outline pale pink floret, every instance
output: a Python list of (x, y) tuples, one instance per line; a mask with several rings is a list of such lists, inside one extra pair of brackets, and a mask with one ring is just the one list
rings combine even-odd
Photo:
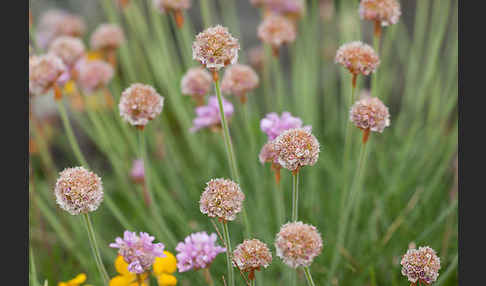
[(107, 86), (112, 79), (114, 75), (114, 70), (112, 66), (106, 62), (101, 60), (93, 60), (81, 59), (76, 67), (78, 74), (78, 83), (82, 89), (88, 92), (92, 92), (97, 90), (103, 87)]
[(94, 173), (82, 167), (66, 168), (60, 173), (54, 191), (57, 204), (63, 209), (73, 215), (77, 215), (94, 211), (99, 207), (103, 199), (103, 190), (101, 178)]
[(278, 234), (276, 235), (275, 244), (277, 256), (281, 258), (285, 264), (286, 264), (290, 267), (295, 268), (302, 266), (307, 267), (311, 265), (313, 261), (313, 259), (321, 253), (323, 245), (321, 236), (314, 226), (297, 221), (299, 222), (290, 222), (282, 226)]
[(249, 239), (238, 245), (235, 249), (233, 253), (233, 257), (232, 264), (236, 267), (243, 272), (252, 272), (261, 268), (267, 268), (271, 264), (272, 260), (272, 255), (269, 249), (266, 244), (257, 239)]
[(258, 27), (258, 36), (260, 40), (271, 45), (274, 49), (278, 49), (282, 45), (291, 43), (295, 41), (296, 35), (296, 29), (293, 23), (288, 19), (282, 16), (273, 14), (265, 18), (264, 20)]
[(357, 75), (359, 74), (368, 75), (371, 73), (375, 72), (380, 63), (379, 57), (373, 49), (372, 47), (359, 41), (347, 43), (341, 46), (336, 53), (335, 62), (342, 65), (349, 70), (352, 74)]
[(198, 34), (192, 46), (193, 55), (193, 59), (199, 62), (208, 69), (213, 70), (218, 70), (228, 65), (236, 63), (238, 59), (238, 51), (240, 48), (239, 42), (236, 38), (232, 37), (227, 28), (220, 25), (213, 27), (211, 27)]
[(320, 149), (319, 143), (315, 137), (306, 128), (293, 128), (285, 131), (275, 139), (275, 149), (278, 155), (278, 163), (283, 167), (293, 172), (298, 172), (301, 167), (306, 166), (313, 166), (318, 160)]
[(219, 220), (224, 222), (229, 221), (233, 221), (238, 213), (242, 210), (242, 206), (245, 196), (238, 184), (230, 180), (221, 178), (217, 179), (212, 179), (208, 182), (206, 187), (200, 198), (200, 211), (210, 217), (218, 218)]
[(242, 96), (251, 91), (257, 87), (259, 83), (259, 78), (255, 71), (250, 67), (246, 65), (240, 64), (234, 64), (226, 69), (222, 81), (221, 86), (221, 90), (223, 93), (232, 94), (238, 96)]
[(193, 233), (185, 238), (183, 242), (179, 242), (176, 247), (177, 255), (176, 254), (177, 262), (177, 267), (180, 272), (185, 272), (189, 270), (196, 270), (208, 268), (219, 253), (225, 252), (227, 249), (216, 244), (217, 239), (217, 235), (213, 233), (209, 235), (205, 232), (196, 232), (198, 233)]
[(69, 67), (73, 67), (76, 62), (83, 56), (85, 51), (85, 47), (82, 41), (78, 38), (73, 37), (69, 36), (60, 36), (53, 41), (49, 48), (49, 53), (53, 54), (57, 56), (62, 59), (65, 65)]
[(359, 8), (359, 12), (361, 19), (375, 21), (380, 22), (382, 26), (387, 26), (391, 24), (396, 24), (401, 16), (401, 10), (400, 3), (396, 0), (361, 0)]
[(58, 57), (52, 54), (48, 54), (44, 55), (38, 56), (33, 56), (29, 58), (29, 92), (32, 94), (45, 94), (58, 83), (62, 74), (67, 72), (67, 69), (62, 60)]
[(202, 96), (207, 94), (211, 88), (212, 80), (211, 74), (203, 68), (199, 67), (195, 67), (189, 69), (184, 75), (181, 80), (181, 90), (182, 94), (187, 95), (197, 95)]
[[(193, 127), (189, 130), (194, 133), (202, 128), (210, 127), (209, 128), (221, 126), (221, 118), (218, 100), (216, 96), (210, 96), (208, 102), (207, 106), (198, 106), (195, 110), (197, 117), (193, 121)], [(228, 121), (230, 119), (234, 111), (234, 108), (232, 103), (223, 98), (222, 100), (225, 117)]]
[(351, 108), (350, 113), (350, 118), (351, 122), (353, 122), (355, 126), (363, 130), (370, 130), (370, 131), (382, 133), (384, 129), (390, 125), (390, 115), (387, 107), (376, 97), (366, 96), (356, 102)]
[[(277, 137), (284, 131), (289, 129), (302, 127), (302, 121), (300, 118), (292, 116), (290, 112), (283, 112), (280, 117), (277, 113), (273, 112), (267, 114), (260, 122), (260, 126), (261, 130), (267, 134), (269, 140), (273, 140)], [(304, 128), (311, 132), (313, 128), (310, 126), (304, 126)]]
[(161, 113), (163, 106), (164, 98), (158, 94), (154, 88), (148, 85), (136, 83), (130, 86), (122, 93), (119, 104), (120, 114), (124, 120), (135, 126), (145, 126), (151, 120), (152, 120)]
[(154, 5), (160, 12), (164, 13), (168, 11), (186, 10), (190, 8), (191, 6), (191, 1), (189, 0), (153, 0)]
[(125, 37), (122, 29), (118, 25), (105, 23), (100, 25), (99, 25), (92, 35), (90, 41), (91, 48), (94, 50), (115, 50), (125, 41)]
[(49, 10), (42, 15), (37, 28), (36, 37), (37, 44), (43, 49), (47, 48), (51, 42), (55, 39), (60, 36), (64, 36), (81, 37), (85, 32), (86, 28), (83, 19), (78, 16), (69, 13), (61, 10)]
[(440, 265), (440, 259), (432, 248), (427, 246), (423, 247), (419, 247), (418, 249), (408, 249), (405, 255), (403, 256), (400, 264), (402, 265), (402, 275), (407, 276), (408, 280), (413, 283), (417, 283), (417, 281), (429, 285), (437, 280), (439, 275)]
[(156, 257), (163, 257), (167, 256), (163, 253), (165, 246), (161, 243), (153, 243), (154, 237), (144, 232), (140, 232), (140, 236), (137, 236), (135, 232), (127, 231), (124, 232), (124, 238), (116, 237), (115, 242), (108, 245), (112, 248), (119, 248), (118, 254), (123, 257), (124, 261), (129, 264), (128, 267), (128, 271), (139, 274), (149, 271), (153, 264)]

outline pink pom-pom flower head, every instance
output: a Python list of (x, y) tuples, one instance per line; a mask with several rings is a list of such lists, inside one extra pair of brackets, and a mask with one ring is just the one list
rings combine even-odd
[(351, 107), (350, 114), (350, 121), (357, 127), (363, 131), (363, 145), (367, 142), (370, 131), (382, 133), (384, 129), (390, 125), (390, 117), (388, 109), (377, 97), (365, 96), (359, 100)]
[(116, 51), (125, 41), (125, 36), (123, 31), (120, 26), (113, 24), (104, 23), (104, 24), (99, 25), (92, 35), (90, 39), (90, 45), (93, 50), (102, 52), (106, 60), (114, 67), (116, 66)]
[(125, 121), (142, 130), (148, 123), (161, 113), (163, 106), (164, 98), (158, 94), (154, 88), (148, 85), (136, 83), (130, 86), (122, 93), (119, 105), (120, 114)]
[(67, 74), (68, 72), (67, 68), (59, 57), (52, 54), (48, 54), (40, 56), (33, 56), (29, 58), (29, 92), (32, 94), (44, 94), (53, 89), (54, 91), (56, 101), (62, 99), (62, 92), (58, 85), (63, 85), (69, 77), (63, 78), (63, 74)]
[(356, 85), (356, 78), (359, 74), (367, 76), (368, 75), (375, 72), (379, 65), (380, 61), (378, 56), (371, 46), (368, 45), (359, 41), (354, 41), (343, 45), (337, 50), (335, 58), (335, 62), (340, 64), (344, 66), (353, 76), (353, 89)]
[(188, 70), (184, 75), (181, 80), (181, 91), (183, 95), (188, 95), (193, 97), (199, 107), (204, 104), (204, 97), (210, 90), (212, 82), (211, 74), (208, 71), (201, 67), (193, 67)]
[(255, 271), (260, 271), (261, 268), (267, 268), (272, 261), (272, 255), (269, 249), (266, 244), (257, 239), (249, 239), (238, 245), (233, 252), (232, 264), (236, 267), (243, 272), (248, 272), (248, 279), (253, 281), (255, 277), (254, 274)]
[(221, 89), (222, 93), (232, 94), (239, 97), (242, 103), (246, 103), (247, 99), (246, 94), (254, 89), (258, 86), (259, 82), (259, 78), (255, 71), (250, 67), (246, 65), (240, 64), (235, 64), (226, 69), (222, 80)]
[(165, 246), (161, 243), (153, 243), (154, 237), (144, 232), (140, 232), (139, 236), (134, 232), (126, 230), (122, 239), (120, 236), (115, 239), (115, 243), (108, 245), (112, 248), (119, 248), (118, 254), (123, 257), (124, 261), (129, 264), (127, 270), (133, 273), (140, 274), (147, 272), (151, 269), (156, 257), (165, 257), (164, 250)]
[(282, 16), (275, 14), (273, 14), (266, 17), (263, 21), (258, 27), (258, 38), (265, 43), (269, 44), (272, 48), (273, 53), (276, 58), (279, 54), (279, 50), (282, 45), (291, 43), (295, 41), (296, 35), (296, 29), (294, 23), (288, 19)]
[[(197, 117), (193, 121), (193, 126), (190, 130), (191, 132), (195, 132), (203, 128), (209, 128), (214, 131), (217, 131), (221, 129), (221, 117), (219, 107), (218, 100), (216, 96), (210, 96), (207, 105), (203, 106), (196, 107), (196, 113)], [(233, 104), (222, 97), (224, 113), (227, 120), (230, 120), (234, 110)]]
[(402, 272), (401, 270), (402, 275), (406, 276), (410, 282), (417, 286), (416, 282), (423, 283), (429, 285), (436, 281), (439, 275), (440, 265), (440, 259), (434, 250), (427, 246), (416, 248), (408, 249), (406, 253), (401, 260)]
[(243, 203), (245, 196), (238, 184), (228, 179), (218, 178), (220, 179), (212, 179), (208, 182), (206, 187), (200, 198), (200, 211), (210, 217), (218, 218), (222, 222), (233, 221), (238, 213), (241, 212)]
[(176, 247), (177, 255), (177, 265), (179, 272), (185, 272), (189, 270), (196, 270), (208, 268), (219, 253), (224, 253), (226, 249), (216, 244), (217, 239), (217, 235), (213, 233), (209, 235), (205, 232), (196, 232), (186, 237), (183, 242), (179, 242)]
[(62, 59), (64, 64), (70, 68), (73, 68), (76, 62), (83, 57), (85, 51), (85, 47), (82, 41), (78, 38), (73, 37), (69, 36), (60, 36), (53, 41), (49, 48), (49, 53), (53, 54), (57, 56)]
[(373, 21), (375, 25), (374, 28), (375, 36), (380, 36), (381, 32), (381, 26), (388, 26), (392, 24), (396, 24), (401, 16), (401, 10), (400, 3), (396, 0), (362, 0), (360, 3), (359, 10), (360, 18), (366, 20)]
[(58, 37), (63, 36), (77, 37), (78, 38), (83, 36), (86, 30), (86, 26), (82, 18), (80, 17), (61, 10), (49, 10), (43, 14), (39, 22), (36, 34), (36, 41), (40, 48), (44, 49), (48, 48), (51, 43)]

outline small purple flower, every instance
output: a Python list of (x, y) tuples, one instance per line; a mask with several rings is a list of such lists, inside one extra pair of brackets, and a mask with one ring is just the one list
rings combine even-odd
[(123, 239), (119, 237), (116, 238), (115, 242), (108, 245), (112, 248), (119, 248), (119, 253), (129, 265), (128, 270), (133, 273), (140, 274), (149, 271), (156, 257), (165, 257), (164, 250), (165, 246), (161, 243), (152, 243), (154, 237), (144, 232), (140, 232), (140, 236), (137, 236), (135, 232), (131, 232), (127, 230), (124, 233)]
[[(298, 128), (302, 127), (302, 121), (299, 117), (293, 117), (290, 112), (283, 112), (280, 118), (277, 113), (273, 112), (266, 115), (266, 117), (261, 120), (260, 123), (261, 130), (267, 134), (269, 141), (273, 140), (277, 137), (284, 131), (294, 128)], [(310, 126), (304, 126), (303, 128), (310, 132), (313, 128)]]
[[(220, 125), (221, 121), (218, 100), (216, 96), (209, 97), (208, 105), (202, 106), (197, 107), (195, 111), (197, 116), (193, 121), (193, 126), (190, 130), (191, 132), (195, 132), (202, 128), (215, 126)], [(232, 103), (222, 98), (224, 112), (227, 119), (231, 117), (234, 111), (234, 108)]]
[(176, 255), (177, 261), (177, 265), (179, 272), (184, 272), (192, 269), (195, 270), (201, 269), (209, 267), (212, 262), (218, 254), (226, 251), (226, 249), (216, 244), (217, 237), (215, 233), (209, 235), (205, 232), (198, 232), (190, 235), (185, 238), (184, 242), (179, 242), (176, 248), (178, 254)]
[(130, 174), (131, 178), (136, 182), (144, 182), (144, 163), (142, 159), (137, 159), (133, 161), (132, 170), (131, 168)]

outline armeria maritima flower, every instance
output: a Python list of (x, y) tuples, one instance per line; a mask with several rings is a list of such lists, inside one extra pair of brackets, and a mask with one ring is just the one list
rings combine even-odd
[(77, 215), (94, 211), (99, 207), (103, 199), (103, 190), (101, 178), (99, 176), (83, 167), (66, 168), (60, 173), (54, 189), (57, 204), (72, 215)]
[(346, 68), (354, 75), (360, 75), (358, 74), (366, 75), (375, 72), (380, 63), (379, 57), (370, 45), (357, 41), (353, 42), (347, 43), (341, 46), (336, 53), (335, 62), (341, 64)]
[(198, 34), (192, 46), (193, 58), (199, 62), (205, 67), (213, 71), (216, 71), (228, 65), (236, 63), (238, 59), (238, 51), (240, 47), (238, 40), (229, 33), (227, 28), (220, 25), (209, 28)]
[(242, 206), (245, 195), (241, 190), (239, 185), (231, 180), (219, 178), (220, 179), (212, 179), (208, 182), (206, 187), (200, 198), (200, 211), (210, 217), (215, 217), (222, 221), (233, 221), (238, 213), (242, 210)]
[(115, 50), (125, 41), (125, 37), (122, 29), (118, 25), (105, 23), (100, 25), (99, 25), (93, 33), (90, 39), (90, 45), (93, 50)]
[(281, 166), (293, 172), (298, 172), (300, 168), (307, 165), (312, 166), (317, 162), (319, 156), (320, 148), (319, 143), (312, 133), (304, 128), (293, 128), (285, 131), (275, 139), (275, 149), (278, 155), (278, 161)]
[(275, 149), (275, 142), (273, 141), (268, 141), (262, 148), (259, 154), (259, 162), (263, 164), (267, 162), (270, 162), (279, 166), (278, 161), (278, 154), (276, 150)]
[(408, 281), (415, 283), (419, 282), (428, 285), (436, 281), (439, 275), (440, 263), (440, 259), (432, 248), (426, 246), (424, 247), (419, 247), (417, 251), (417, 249), (408, 249), (405, 255), (403, 256), (400, 264), (402, 265), (402, 274), (408, 277)]
[(281, 45), (290, 43), (294, 41), (296, 37), (296, 29), (294, 23), (288, 19), (283, 16), (277, 15), (270, 15), (264, 19), (262, 23), (258, 27), (258, 38), (272, 47), (274, 55), (278, 55), (278, 51)]
[(154, 6), (162, 13), (168, 12), (173, 14), (176, 22), (176, 24), (180, 29), (183, 25), (184, 21), (183, 11), (189, 9), (191, 6), (191, 0), (153, 0)]
[(271, 13), (276, 13), (292, 17), (293, 18), (297, 18), (303, 14), (304, 10), (304, 0), (263, 0), (263, 5), (266, 10)]
[(186, 237), (183, 242), (179, 242), (176, 247), (178, 264), (177, 265), (179, 272), (184, 272), (190, 270), (196, 270), (208, 268), (218, 254), (226, 251), (226, 249), (216, 244), (217, 236), (214, 232), (210, 236), (205, 232), (197, 232)]
[(396, 0), (361, 0), (359, 8), (359, 12), (361, 19), (373, 21), (380, 23), (383, 26), (387, 26), (391, 24), (396, 24), (401, 16), (401, 12), (400, 3)]
[(246, 65), (240, 64), (234, 64), (226, 69), (222, 81), (221, 86), (221, 90), (223, 93), (232, 94), (241, 97), (242, 101), (246, 98), (246, 94), (254, 89), (258, 86), (259, 82), (259, 78), (255, 71), (250, 67)]
[(157, 256), (158, 257), (165, 257), (164, 250), (165, 246), (161, 243), (153, 243), (154, 237), (144, 232), (140, 232), (140, 237), (134, 232), (126, 231), (124, 233), (124, 238), (116, 237), (115, 243), (108, 245), (112, 248), (119, 248), (118, 254), (123, 257), (124, 261), (129, 264), (128, 269), (130, 272), (140, 274), (149, 271)]
[(212, 78), (210, 73), (202, 67), (193, 67), (188, 70), (184, 75), (181, 80), (181, 90), (182, 94), (187, 95), (194, 96), (199, 105), (203, 104), (204, 95), (208, 94), (210, 90), (212, 82)]
[(269, 249), (266, 244), (257, 239), (249, 239), (238, 245), (233, 252), (233, 257), (232, 261), (233, 265), (237, 267), (240, 271), (245, 272), (249, 272), (249, 279), (252, 280), (254, 279), (254, 271), (262, 268), (267, 268), (272, 261), (272, 255)]
[(259, 45), (251, 48), (248, 53), (248, 56), (250, 64), (254, 69), (259, 71), (263, 69), (264, 65), (264, 50), (263, 46)]
[(76, 69), (78, 74), (77, 80), (79, 84), (82, 89), (88, 92), (92, 92), (97, 90), (108, 85), (114, 75), (114, 70), (112, 66), (106, 62), (101, 60), (93, 60), (81, 59), (78, 64)]
[[(210, 128), (214, 130), (218, 130), (221, 126), (221, 116), (220, 114), (218, 100), (216, 96), (210, 96), (208, 102), (207, 106), (198, 106), (195, 110), (197, 117), (193, 121), (193, 126), (189, 131), (194, 132), (206, 127)], [(229, 120), (234, 112), (234, 108), (232, 103), (223, 98), (222, 97), (223, 108), (226, 120)]]
[(164, 101), (164, 98), (158, 94), (154, 88), (148, 85), (136, 83), (130, 86), (122, 93), (119, 105), (120, 114), (124, 120), (137, 127), (142, 128), (151, 120), (152, 120), (161, 113)]
[[(261, 130), (267, 134), (268, 140), (272, 140), (279, 136), (283, 131), (294, 128), (298, 128), (302, 127), (302, 121), (300, 118), (292, 116), (290, 112), (283, 112), (279, 118), (277, 113), (273, 112), (267, 114), (260, 122), (260, 126)], [(310, 126), (304, 126), (304, 128), (310, 132), (313, 128)]]
[(130, 170), (130, 175), (131, 179), (137, 183), (143, 183), (145, 178), (144, 163), (142, 159), (137, 159), (133, 161), (131, 171)]
[(64, 64), (69, 67), (73, 67), (76, 62), (83, 56), (85, 51), (85, 47), (82, 41), (78, 38), (73, 37), (69, 36), (60, 36), (53, 41), (49, 48), (49, 53), (53, 54), (57, 56), (63, 60)]
[(48, 92), (51, 88), (55, 88), (58, 83), (62, 74), (67, 72), (67, 68), (59, 57), (51, 54), (44, 55), (38, 56), (33, 56), (29, 58), (29, 92), (33, 94), (44, 94)]
[(354, 124), (357, 127), (363, 130), (370, 130), (370, 131), (382, 133), (385, 127), (388, 127), (390, 124), (390, 116), (387, 108), (377, 97), (365, 96), (359, 100), (351, 107), (350, 114), (350, 119)]
[(61, 10), (49, 10), (41, 16), (38, 26), (36, 35), (36, 39), (37, 43), (42, 49), (46, 49), (50, 44), (53, 40), (60, 36), (65, 36), (80, 37), (84, 35), (86, 29), (86, 25), (81, 17), (77, 16)]
[(282, 259), (284, 263), (291, 267), (296, 268), (300, 266), (309, 267), (312, 263), (314, 258), (320, 254), (323, 246), (320, 234), (314, 226), (297, 221), (299, 222), (290, 222), (282, 226), (279, 232), (276, 236), (275, 244), (277, 256), (278, 256)]

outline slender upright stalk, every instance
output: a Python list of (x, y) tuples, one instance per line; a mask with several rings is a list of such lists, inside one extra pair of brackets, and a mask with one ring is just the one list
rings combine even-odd
[(30, 271), (30, 280), (33, 286), (38, 286), (39, 284), (36, 269), (34, 258), (34, 254), (33, 253), (31, 245), (29, 248), (29, 253)]
[(291, 218), (294, 222), (298, 220), (298, 207), (299, 187), (299, 173), (298, 171), (294, 174), (293, 175), (293, 180), (292, 199), (292, 216)]
[(225, 241), (226, 251), (226, 257), (228, 276), (228, 280), (229, 286), (235, 286), (234, 274), (234, 270), (232, 266), (231, 258), (232, 252), (230, 237), (227, 222), (222, 222), (223, 228), (223, 236)]
[(88, 167), (88, 164), (83, 155), (76, 139), (70, 122), (65, 108), (62, 101), (60, 100), (57, 101), (58, 109), (60, 113), (64, 128), (65, 128), (68, 139), (69, 142), (77, 159), (83, 166)]
[[(342, 174), (346, 175), (347, 173), (347, 162), (349, 161), (351, 142), (352, 128), (351, 123), (348, 118), (347, 115), (346, 118), (346, 132), (344, 149), (343, 160), (343, 167), (345, 167)], [(355, 100), (356, 84), (357, 79), (357, 75), (353, 75), (352, 82), (352, 90), (350, 99), (346, 111), (351, 107)], [(346, 115), (349, 113), (345, 113)]]
[[(380, 56), (379, 49), (380, 51), (380, 47), (381, 31), (382, 29), (381, 24), (379, 21), (375, 21), (374, 26), (373, 46), (375, 51), (378, 56)], [(376, 97), (378, 96), (377, 81), (377, 76), (378, 74), (376, 70), (371, 76), (372, 76), (372, 80), (371, 89), (372, 95)]]
[(250, 286), (255, 286), (256, 284), (256, 278), (255, 278), (251, 280), (250, 281)]
[(311, 286), (315, 286), (315, 284), (312, 278), (309, 267), (304, 267), (304, 271), (307, 282), (308, 285)]
[(92, 225), (90, 217), (88, 213), (86, 213), (82, 215), (87, 230), (92, 253), (95, 259), (96, 265), (103, 281), (104, 285), (109, 285), (109, 277), (101, 259), (100, 253), (97, 245), (96, 240), (94, 229)]
[(215, 285), (214, 284), (214, 282), (212, 278), (211, 274), (209, 270), (209, 267), (205, 268), (204, 268), (202, 273), (203, 273), (204, 278), (207, 284), (211, 286)]

